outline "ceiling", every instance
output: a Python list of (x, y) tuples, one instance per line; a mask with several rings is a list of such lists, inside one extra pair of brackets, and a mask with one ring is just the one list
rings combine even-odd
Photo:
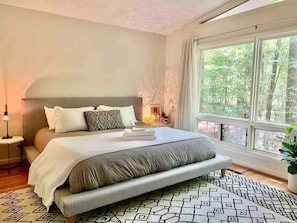
[[(208, 13), (230, 1), (237, 1), (235, 0), (0, 0), (1, 4), (9, 5), (51, 13), (69, 17), (82, 19), (111, 25), (133, 29), (148, 32), (164, 35), (166, 35), (180, 28), (186, 24)], [(249, 0), (250, 7), (259, 7), (265, 4), (277, 1), (275, 0)], [(244, 8), (240, 10), (248, 10)]]

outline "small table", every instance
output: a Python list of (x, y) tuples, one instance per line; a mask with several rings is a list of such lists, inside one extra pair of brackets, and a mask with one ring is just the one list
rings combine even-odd
[[(23, 160), (22, 156), (23, 150), (23, 144), (24, 138), (21, 136), (13, 136), (13, 137), (8, 139), (4, 139), (0, 138), (0, 145), (7, 145), (8, 157), (8, 167), (2, 168), (0, 168), (0, 170), (8, 170), (10, 174), (10, 169), (20, 166), (23, 164)], [(20, 150), (20, 162), (18, 164), (11, 166), (10, 159), (10, 145), (14, 145), (12, 144), (17, 144), (17, 145)]]
[(174, 126), (174, 124), (172, 123), (168, 123), (168, 124), (161, 122), (156, 122), (152, 124), (150, 124), (154, 127), (169, 127), (173, 128)]

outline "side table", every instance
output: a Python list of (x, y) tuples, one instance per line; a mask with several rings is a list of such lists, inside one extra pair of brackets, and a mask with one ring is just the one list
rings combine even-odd
[[(24, 138), (21, 136), (13, 136), (13, 137), (8, 139), (4, 139), (0, 138), (0, 145), (7, 145), (8, 163), (8, 167), (2, 168), (0, 168), (0, 170), (8, 170), (10, 175), (10, 170), (13, 168), (20, 166), (23, 164), (23, 145)], [(20, 150), (20, 161), (19, 163), (12, 166), (10, 162), (10, 153), (11, 145), (13, 145), (16, 144)]]
[(169, 127), (173, 128), (174, 126), (174, 124), (172, 123), (168, 123), (168, 124), (160, 122), (156, 122), (152, 124), (150, 124), (154, 127)]

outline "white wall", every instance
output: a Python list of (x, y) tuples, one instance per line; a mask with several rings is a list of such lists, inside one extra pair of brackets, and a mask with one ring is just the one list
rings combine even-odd
[[(165, 36), (121, 28), (102, 24), (19, 8), (0, 4), (0, 119), (6, 102), (4, 94), (3, 85), (7, 86), (7, 101), (9, 110), (11, 135), (22, 135), (21, 116), (21, 98), (28, 97), (70, 97), (75, 96), (79, 97), (98, 96), (143, 96), (145, 105), (163, 103), (164, 74), (165, 70)], [(6, 133), (4, 123), (0, 122), (0, 137)], [(0, 152), (0, 160), (7, 156)], [(148, 112), (148, 107), (146, 107), (144, 113)]]
[[(297, 1), (291, 0), (286, 1), (254, 10), (211, 22), (202, 24), (199, 24), (195, 21), (174, 32), (166, 37), (166, 66), (164, 103), (165, 109), (170, 110), (173, 106), (173, 111), (172, 115), (175, 116), (175, 110), (178, 100), (178, 94), (180, 85), (181, 56), (183, 40), (194, 38), (200, 39), (198, 44), (221, 43), (228, 39), (233, 38), (241, 39), (247, 35), (252, 36), (255, 34), (269, 32), (274, 29), (282, 29), (284, 30), (290, 27), (297, 31), (296, 20), (292, 20), (289, 18), (297, 17)], [(286, 166), (278, 160), (254, 152), (239, 150), (237, 148), (233, 148), (229, 145), (216, 142), (218, 153), (226, 154), (233, 158), (233, 162), (243, 165), (274, 175), (284, 178), (287, 178)], [(257, 25), (257, 29), (255, 29), (254, 25)]]

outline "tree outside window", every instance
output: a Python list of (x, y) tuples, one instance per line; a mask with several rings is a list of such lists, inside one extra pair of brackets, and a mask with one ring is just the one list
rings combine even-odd
[[(272, 126), (288, 124), (297, 121), (297, 35), (292, 36), (285, 36), (278, 38), (268, 38), (259, 40), (259, 54), (254, 53), (254, 43), (248, 43), (228, 46), (219, 48), (203, 50), (201, 53), (200, 80), (200, 100), (199, 113), (202, 114), (218, 116), (228, 119), (225, 124), (231, 119), (239, 119), (251, 123), (264, 123), (266, 127), (262, 129), (255, 127), (251, 127), (254, 137), (247, 137), (254, 140), (250, 145), (255, 149), (267, 152), (277, 153), (280, 146), (279, 136), (283, 133), (275, 131)], [(226, 134), (232, 143), (239, 143), (233, 139), (242, 138), (244, 132), (249, 132), (242, 127), (240, 131), (230, 131)], [(259, 69), (254, 69), (255, 64), (253, 64), (254, 59), (259, 65)], [(252, 83), (253, 79), (257, 81), (254, 89)], [(216, 124), (224, 128), (221, 122)], [(224, 129), (219, 130), (224, 136)], [(251, 106), (254, 101), (255, 109)], [(241, 134), (240, 138), (237, 134)], [(223, 136), (220, 140), (224, 140)]]

